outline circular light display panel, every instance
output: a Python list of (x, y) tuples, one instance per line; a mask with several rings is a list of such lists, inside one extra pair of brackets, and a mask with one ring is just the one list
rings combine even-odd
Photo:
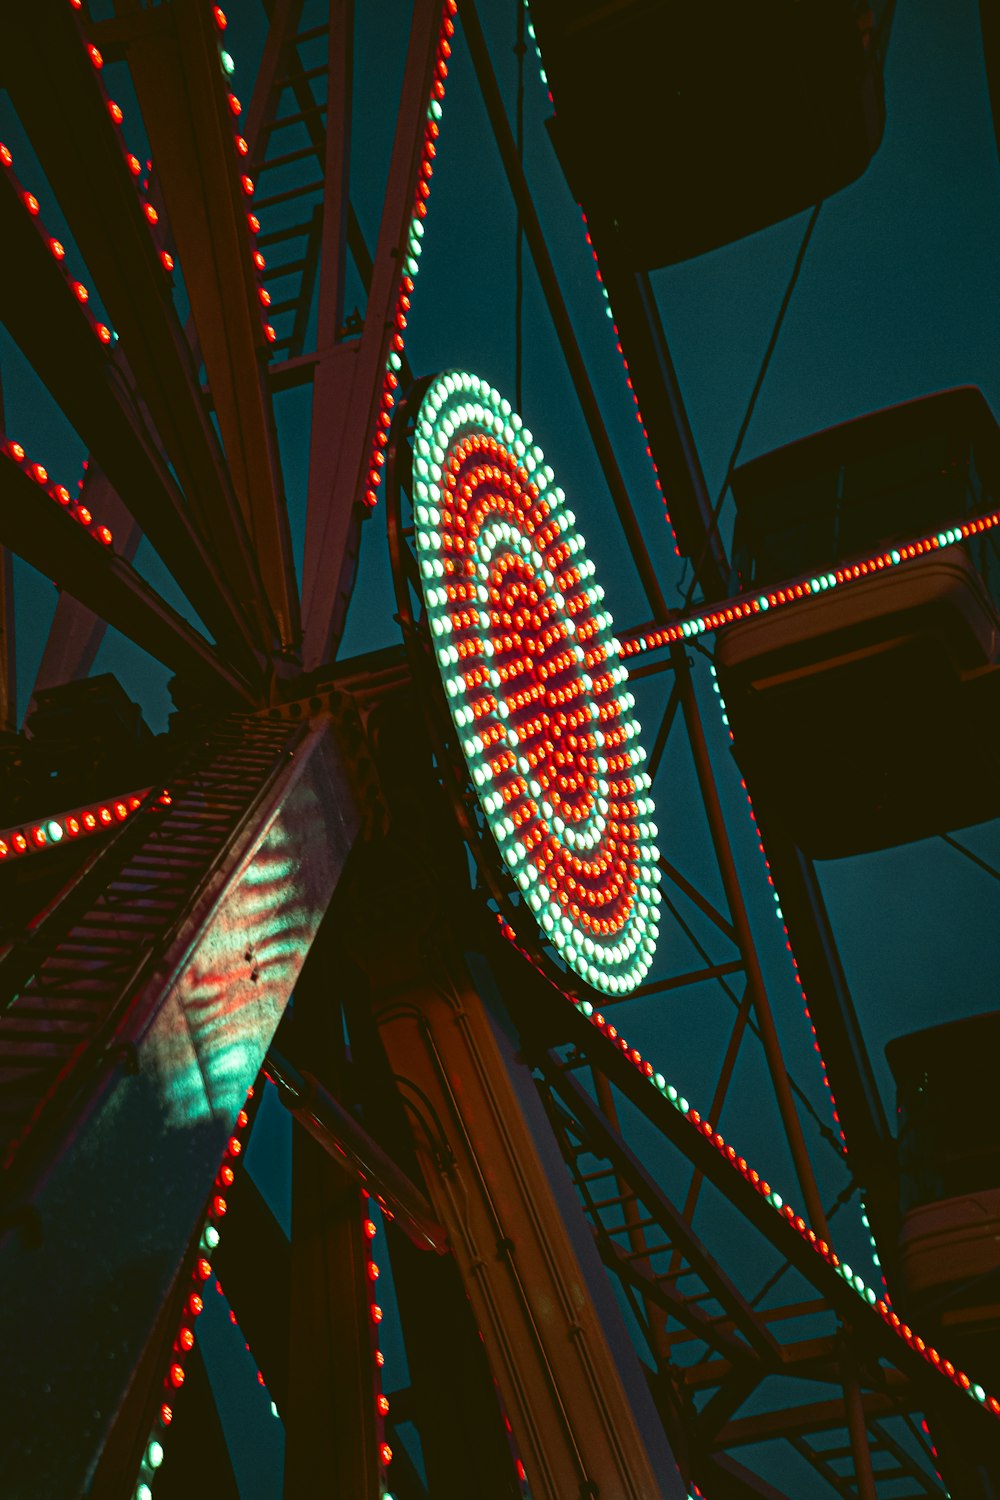
[(417, 557), (430, 630), (451, 713), (485, 817), (522, 899), (565, 962), (598, 990), (624, 995), (641, 983), (650, 965), (658, 931), (659, 881), (649, 777), (618, 642), (577, 523), (541, 452), (513, 409), (488, 383), (469, 373), (449, 372), (433, 380), (416, 417), (412, 489)]

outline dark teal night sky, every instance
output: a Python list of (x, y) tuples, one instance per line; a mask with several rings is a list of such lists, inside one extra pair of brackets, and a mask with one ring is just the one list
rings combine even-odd
[[(953, 385), (977, 384), (1000, 413), (1000, 299), (995, 292), (1000, 235), (1000, 180), (974, 0), (899, 0), (887, 62), (887, 124), (882, 147), (861, 180), (824, 205), (743, 452), (744, 459), (864, 412)], [(894, 1103), (882, 1049), (889, 1038), (938, 1020), (1000, 1007), (1000, 929), (997, 882), (938, 839), (824, 865), (819, 873), (888, 1112)], [(417, 375), (454, 365), (474, 370), (514, 399), (514, 214), (459, 26), (406, 351)], [(710, 490), (718, 489), (808, 216), (804, 215), (697, 260), (652, 276)], [(529, 52), (526, 83), (526, 166), (561, 282), (643, 530), (669, 603), (680, 603), (686, 574), (675, 559), (579, 218), (543, 128), (548, 103)], [(619, 630), (649, 618), (526, 252), (523, 413), (578, 517)], [(828, 1106), (706, 670), (699, 669), (699, 692), (788, 1063), (825, 1122)], [(375, 240), (409, 8), (402, 0), (359, 0), (356, 50), (353, 197), (370, 244)], [(615, 1024), (700, 1107), (707, 1107), (728, 1035), (732, 1008), (706, 985), (618, 1005)], [(6, 428), (63, 483), (74, 484), (85, 452), (6, 335), (0, 335)], [(661, 849), (714, 900), (722, 898), (685, 745), (678, 739), (667, 752), (655, 788)], [(758, 1055), (747, 1045), (720, 1128), (784, 1193), (794, 1197), (794, 1178)], [(396, 642), (382, 505), (365, 527), (360, 573), (341, 656)], [(51, 585), (17, 564), (19, 701), (23, 712), (55, 599)], [(277, 410), (293, 532), (302, 546), (310, 396), (301, 390), (279, 398)], [(111, 632), (94, 671), (114, 670), (160, 730), (168, 708), (165, 671)], [(247, 100), (264, 32), (257, 0), (232, 0), (227, 42), (237, 64), (236, 89)], [(516, 0), (479, 0), (510, 115), (514, 115)], [(53, 233), (63, 229), (5, 98), (0, 125), (23, 182), (37, 192)], [(656, 675), (635, 686), (647, 747), (655, 735), (669, 680)], [(686, 938), (664, 921), (658, 970), (662, 976), (695, 966)], [(836, 1220), (834, 1237), (871, 1280), (853, 1205)], [(275, 1496), (274, 1470), (262, 1458), (239, 1475), (244, 1500)], [(960, 834), (977, 854), (1000, 869), (1000, 823)], [(155, 556), (143, 546), (137, 564), (173, 603), (182, 604)], [(272, 1193), (285, 1144), (279, 1128), (259, 1168)], [(112, 84), (134, 141), (139, 112), (112, 69)], [(403, 1382), (402, 1355), (389, 1335), (386, 1372), (389, 1386)], [(706, 1210), (704, 1231), (728, 1232), (728, 1210)], [(677, 1168), (665, 1159), (658, 1168), (671, 1185)], [(348, 308), (362, 295), (349, 285)]]

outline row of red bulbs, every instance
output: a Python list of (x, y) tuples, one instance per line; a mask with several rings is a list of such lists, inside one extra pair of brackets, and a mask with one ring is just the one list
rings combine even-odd
[[(655, 487), (663, 503), (665, 520), (671, 531), (676, 557), (682, 557), (680, 549), (649, 437), (631, 376), (627, 358), (624, 352), (618, 327), (612, 317), (612, 326), (617, 352), (621, 358), (626, 384), (634, 404), (636, 419), (641, 429), (646, 455), (652, 467)], [(581, 211), (586, 242), (590, 250), (595, 266), (595, 275), (607, 302), (609, 313), (611, 309), (600, 268), (598, 255), (594, 247), (585, 214)]]
[[(173, 1400), (185, 1381), (185, 1360), (195, 1341), (194, 1325), (204, 1308), (202, 1292), (212, 1273), (210, 1254), (218, 1235), (218, 1225), (226, 1214), (228, 1205), (225, 1195), (235, 1180), (235, 1170), (243, 1153), (244, 1140), (249, 1124), (249, 1116), (245, 1108), (239, 1111), (220, 1166), (207, 1207), (202, 1233), (202, 1243), (190, 1274), (190, 1290), (185, 1300), (178, 1331), (174, 1341), (170, 1362), (163, 1379), (164, 1397), (159, 1408), (154, 1436), (173, 1421)], [(246, 1095), (247, 1102), (253, 1099), (255, 1091), (251, 1086)]]
[[(874, 1302), (874, 1309), (885, 1324), (902, 1340), (936, 1370), (983, 1406), (995, 1417), (1000, 1417), (1000, 1398), (986, 1394), (972, 1379), (921, 1337), (893, 1311), (888, 1299), (884, 1297)], [(567, 994), (559, 988), (532, 955), (520, 946), (515, 931), (502, 916), (497, 916), (502, 933), (565, 999), (584, 1012), (593, 1026), (618, 1048), (647, 1079), (654, 1081), (654, 1066), (634, 1049), (610, 1022), (589, 1004)], [(684, 1117), (754, 1189), (762, 1198), (773, 1199), (773, 1189), (696, 1109), (688, 1107), (683, 1110)], [(818, 1254), (837, 1271), (841, 1270), (842, 1262), (830, 1245), (813, 1231), (805, 1220), (786, 1202), (776, 1210), (785, 1222)], [(660, 1088), (661, 1077), (657, 1074), (654, 1086), (669, 1093), (675, 1092)], [(867, 1298), (859, 1299), (867, 1306)]]
[[(101, 79), (99, 86), (108, 113), (115, 127), (120, 129), (124, 120), (123, 110), (108, 94)], [(142, 211), (152, 231), (159, 223), (159, 215), (154, 205), (142, 195), (137, 186)], [(103, 55), (95, 44), (85, 41), (84, 45), (95, 72), (100, 74), (104, 65)], [(137, 183), (142, 171), (141, 163), (133, 153), (123, 148), (123, 157), (130, 174)], [(154, 236), (158, 257), (164, 269), (168, 274), (174, 270), (174, 258), (159, 242), (158, 237)], [(142, 184), (143, 188), (148, 187), (148, 181)], [(147, 162), (147, 170), (152, 164)]]
[[(385, 365), (376, 421), (376, 429), (371, 446), (363, 500), (369, 509), (377, 504), (392, 413), (399, 381), (392, 363), (401, 361), (414, 283), (413, 275), (404, 267), (397, 292), (389, 342), (389, 359)], [(439, 131), (437, 120), (428, 117), (425, 124), (416, 188), (410, 223), (425, 219)], [(431, 89), (431, 100), (440, 103), (444, 100), (452, 38), (455, 30), (453, 18), (457, 11), (457, 0), (444, 0)], [(403, 244), (409, 243), (409, 225)]]
[[(955, 544), (955, 540), (967, 540), (1000, 525), (1000, 509), (958, 523), (942, 532), (913, 539), (889, 551), (879, 552), (822, 575), (823, 583), (813, 577), (787, 581), (765, 593), (741, 600), (735, 600), (720, 609), (702, 614), (692, 612), (668, 625), (623, 638), (621, 655), (628, 657), (659, 649), (696, 633), (714, 631), (767, 610), (789, 605), (825, 594), (831, 588), (855, 583), (889, 569), (926, 556)], [(942, 540), (950, 533), (953, 540)]]
[[(275, 344), (277, 337), (276, 330), (268, 318), (267, 311), (271, 304), (271, 295), (263, 284), (262, 274), (266, 268), (266, 259), (253, 241), (261, 227), (258, 215), (251, 211), (245, 217), (251, 240), (251, 255), (257, 299), (261, 310), (261, 326), (265, 340), (270, 344)], [(226, 105), (233, 118), (238, 121), (242, 113), (242, 103), (232, 90), (226, 89)], [(244, 196), (249, 199), (253, 197), (255, 190), (255, 183), (249, 174), (241, 170), (239, 174), (239, 187)], [(227, 16), (220, 6), (214, 4), (211, 8), (214, 25), (221, 35), (228, 27)], [(246, 158), (250, 151), (249, 143), (238, 131), (233, 138), (238, 158)]]
[(71, 277), (65, 266), (65, 247), (57, 238), (47, 235), (41, 223), (41, 206), (37, 197), (22, 187), (13, 171), (13, 154), (7, 146), (0, 142), (0, 162), (7, 170), (19, 199), (28, 213), (36, 222), (36, 228), (53, 257), (59, 265), (67, 284), (81, 307), (96, 337), (106, 346), (112, 342), (113, 336), (111, 329), (95, 317), (88, 306), (90, 294), (85, 284)]
[(63, 508), (99, 542), (105, 546), (112, 546), (113, 534), (107, 526), (96, 521), (88, 507), (74, 500), (66, 486), (50, 483), (49, 471), (40, 463), (28, 461), (23, 445), (0, 434), (0, 451), (10, 460), (21, 467), (25, 473), (47, 492), (50, 498)]
[[(523, 642), (519, 632), (504, 635), (499, 627), (492, 632), (493, 663), (504, 685), (508, 720), (518, 728), (521, 751), (536, 771), (541, 784), (569, 823), (591, 815), (596, 768), (586, 746), (568, 758), (547, 735), (549, 714), (537, 715), (533, 708), (541, 696), (554, 711), (582, 696), (582, 682), (576, 674), (576, 655), (564, 649), (564, 631), (545, 628), (552, 613), (550, 593), (529, 588), (526, 578), (512, 583), (511, 554), (503, 553), (498, 594), (538, 594), (546, 605), (529, 616), (539, 639)], [(527, 852), (554, 881), (556, 897), (584, 927), (606, 937), (624, 925), (633, 904), (635, 884), (619, 867), (629, 871), (636, 852), (627, 818), (636, 806), (630, 797), (612, 799), (608, 814), (608, 833), (599, 860), (582, 859), (565, 845), (557, 851), (540, 821), (540, 810), (522, 778), (510, 775), (497, 788), (507, 803), (506, 789), (515, 787), (523, 805), (513, 805), (510, 816), (517, 829), (525, 822), (539, 825), (521, 839)], [(445, 466), (441, 510), (442, 540), (470, 558), (487, 519), (503, 515), (540, 548), (543, 532), (551, 544), (560, 533), (546, 525), (550, 511), (526, 472), (494, 438), (477, 434), (456, 444)], [(596, 698), (611, 694), (604, 705), (609, 749), (625, 734), (614, 722), (620, 711), (610, 675), (597, 678), (589, 692)], [(474, 721), (497, 708), (496, 701), (479, 672), (462, 677)], [(565, 600), (567, 611), (579, 615), (593, 604), (583, 588)], [(453, 626), (474, 629), (479, 620), (453, 608), (449, 612)], [(514, 618), (509, 611), (493, 612), (495, 628)], [(595, 621), (582, 620), (576, 628), (577, 640), (588, 623), (599, 629)], [(543, 561), (551, 569), (554, 560), (548, 548), (542, 549)], [(504, 768), (513, 771), (514, 757), (504, 755)], [(583, 728), (590, 720), (585, 714), (575, 727)], [(497, 725), (490, 743), (503, 733)], [(484, 649), (476, 634), (477, 655)], [(576, 774), (559, 774), (570, 765)], [(598, 915), (586, 908), (600, 906)], [(516, 559), (525, 570), (527, 561)]]
[(376, 1424), (379, 1461), (383, 1468), (391, 1463), (393, 1455), (392, 1448), (385, 1438), (384, 1423), (390, 1409), (389, 1399), (382, 1390), (383, 1380), (381, 1372), (384, 1367), (384, 1355), (379, 1347), (378, 1328), (382, 1321), (383, 1311), (377, 1300), (376, 1285), (380, 1272), (372, 1253), (377, 1227), (368, 1210), (368, 1193), (362, 1189), (361, 1194), (362, 1219), (366, 1272), (371, 1290), (371, 1300), (370, 1305), (373, 1359), (376, 1370)]
[[(48, 816), (38, 821), (0, 831), (0, 862), (12, 856), (22, 856), (60, 845), (64, 839), (73, 840), (111, 829), (121, 823), (138, 810), (148, 795), (149, 788), (114, 800), (85, 805), (66, 813)], [(169, 793), (163, 792), (158, 800), (164, 805), (169, 805)]]

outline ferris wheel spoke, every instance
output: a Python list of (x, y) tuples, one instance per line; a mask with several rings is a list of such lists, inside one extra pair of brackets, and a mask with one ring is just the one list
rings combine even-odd
[[(219, 441), (205, 406), (192, 355), (168, 291), (167, 273), (151, 229), (150, 208), (137, 194), (113, 115), (73, 10), (58, 0), (44, 0), (19, 17), (9, 42), (21, 61), (18, 78), (9, 78), (12, 99), (120, 338), (133, 378), (179, 482), (192, 517), (234, 595), (249, 614), (257, 643), (267, 650), (273, 644), (274, 624)], [(36, 339), (51, 343), (48, 372), (29, 354), (57, 398), (51, 364), (73, 366), (72, 340), (54, 326), (55, 310), (43, 302), (37, 313)], [(107, 452), (100, 454), (110, 475), (115, 473)], [(133, 506), (133, 495), (121, 484), (118, 490)], [(76, 340), (94, 336), (85, 324)], [(97, 377), (99, 386), (109, 382), (106, 368)], [(154, 529), (135, 511), (152, 540)], [(61, 400), (74, 425), (69, 401)], [(40, 238), (35, 253), (45, 252)]]
[(269, 293), (257, 283), (251, 228), (253, 181), (247, 171), (248, 144), (238, 133), (238, 99), (228, 91), (218, 63), (219, 34), (211, 8), (197, 2), (172, 6), (172, 30), (129, 49), (129, 61), (151, 146), (195, 326), (232, 481), (284, 648), (297, 643), (299, 605), (266, 359), (275, 332), (268, 320)]
[(8, 458), (0, 462), (0, 542), (147, 651), (177, 672), (193, 671), (200, 676), (207, 674), (246, 701), (253, 696), (246, 681), (224, 663), (208, 641), (179, 615), (123, 560), (95, 539), (52, 499), (28, 473)]
[(0, 317), (73, 426), (107, 474), (110, 482), (220, 644), (244, 670), (253, 670), (263, 641), (258, 643), (223, 573), (218, 551), (213, 553), (196, 528), (179, 486), (143, 415), (127, 393), (128, 367), (106, 349), (39, 226), (39, 221), (24, 205), (18, 185), (9, 170), (0, 175), (0, 235), (4, 244), (7, 272), (0, 287)]
[[(367, 490), (371, 504), (376, 484), (371, 466), (377, 423), (387, 409), (378, 372), (385, 370), (393, 339), (403, 344), (393, 317), (406, 273), (406, 246), (424, 155), (426, 116), (440, 35), (441, 7), (439, 0), (418, 0), (414, 10), (386, 193), (375, 252), (364, 328), (356, 355), (345, 362), (341, 344), (319, 359), (315, 372), (303, 587), (304, 661), (307, 667), (326, 659), (340, 631), (347, 601), (342, 585), (343, 576), (354, 569), (350, 536), (357, 531), (356, 507)], [(337, 296), (331, 282), (343, 261), (323, 248), (320, 308)]]
[[(89, 674), (106, 632), (107, 621), (68, 592), (61, 592), (29, 699), (42, 689), (81, 679)], [(103, 520), (112, 532), (116, 552), (125, 562), (132, 563), (142, 537), (141, 528), (131, 516), (105, 475), (93, 462), (89, 462), (82, 495), (88, 509)]]

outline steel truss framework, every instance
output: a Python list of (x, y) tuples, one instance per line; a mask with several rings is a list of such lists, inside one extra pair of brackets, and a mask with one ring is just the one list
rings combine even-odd
[[(111, 837), (76, 841), (82, 809), (32, 805), (0, 843), (7, 866), (37, 871), (0, 954), (4, 1284), (24, 1289), (3, 1327), (5, 1348), (27, 1347), (50, 1282), (60, 1335), (25, 1357), (3, 1442), (20, 1494), (237, 1493), (232, 1440), (194, 1330), (217, 1277), (285, 1429), (285, 1495), (312, 1493), (319, 1473), (343, 1496), (701, 1494), (714, 1499), (805, 1494), (787, 1474), (805, 1474), (819, 1496), (940, 1496), (929, 1419), (955, 1496), (995, 1494), (1000, 1406), (837, 1258), (839, 1212), (863, 1193), (891, 1286), (897, 1221), (892, 1141), (812, 867), (763, 809), (766, 847), (837, 1102), (836, 1117), (787, 1063), (734, 834), (735, 810), (704, 711), (710, 632), (755, 610), (754, 598), (730, 595), (730, 574), (647, 281), (593, 246), (650, 430), (652, 459), (694, 537), (700, 602), (669, 610), (560, 287), (474, 0), (414, 0), (377, 237), (368, 245), (351, 197), (355, 17), (351, 1), (272, 0), (253, 94), (243, 110), (225, 74), (226, 16), (203, 0), (179, 0), (90, 20), (77, 0), (38, 0), (7, 18), (11, 99), (45, 182), (4, 155), (0, 207), (8, 264), (0, 315), (91, 455), (79, 497), (50, 479), (32, 439), (1, 452), (4, 637), (0, 708), (16, 730), (11, 553), (61, 588), (33, 692), (88, 677), (109, 624), (177, 674), (178, 717), (155, 781)], [(448, 149), (446, 81), (461, 36), (570, 378), (650, 615), (619, 634), (650, 721), (650, 774), (686, 758), (710, 880), (660, 856), (664, 908), (698, 959), (643, 985), (640, 998), (719, 991), (727, 1011), (713, 1038), (720, 1067), (703, 1117), (601, 1012), (507, 919), (433, 667), (411, 555), (406, 333), (437, 154)], [(391, 539), (405, 649), (337, 662), (364, 520), (383, 499), (388, 466)], [(263, 1093), (273, 1089), (295, 1117), (290, 1238), (241, 1161)], [(276, 409), (303, 386), (312, 396), (301, 590), (296, 576)], [(777, 1121), (803, 1213), (788, 1207), (742, 1155), (740, 1129), (768, 1110)], [(401, 1384), (380, 1353), (375, 1253), (389, 1257), (410, 1375)], [(199, 622), (191, 624), (133, 565), (141, 537), (153, 545)], [(804, 577), (775, 584), (772, 606), (806, 602), (820, 584)], [(142, 118), (136, 129), (108, 90), (127, 81)], [(120, 1183), (143, 1160), (150, 1180), (130, 1205)], [(62, 1420), (58, 1454), (47, 1441), (53, 1380)], [(757, 1098), (738, 1113), (750, 1041)], [(46, 218), (54, 201), (68, 229), (64, 247)], [(960, 534), (898, 543), (957, 546)], [(462, 838), (478, 851), (471, 887)]]

